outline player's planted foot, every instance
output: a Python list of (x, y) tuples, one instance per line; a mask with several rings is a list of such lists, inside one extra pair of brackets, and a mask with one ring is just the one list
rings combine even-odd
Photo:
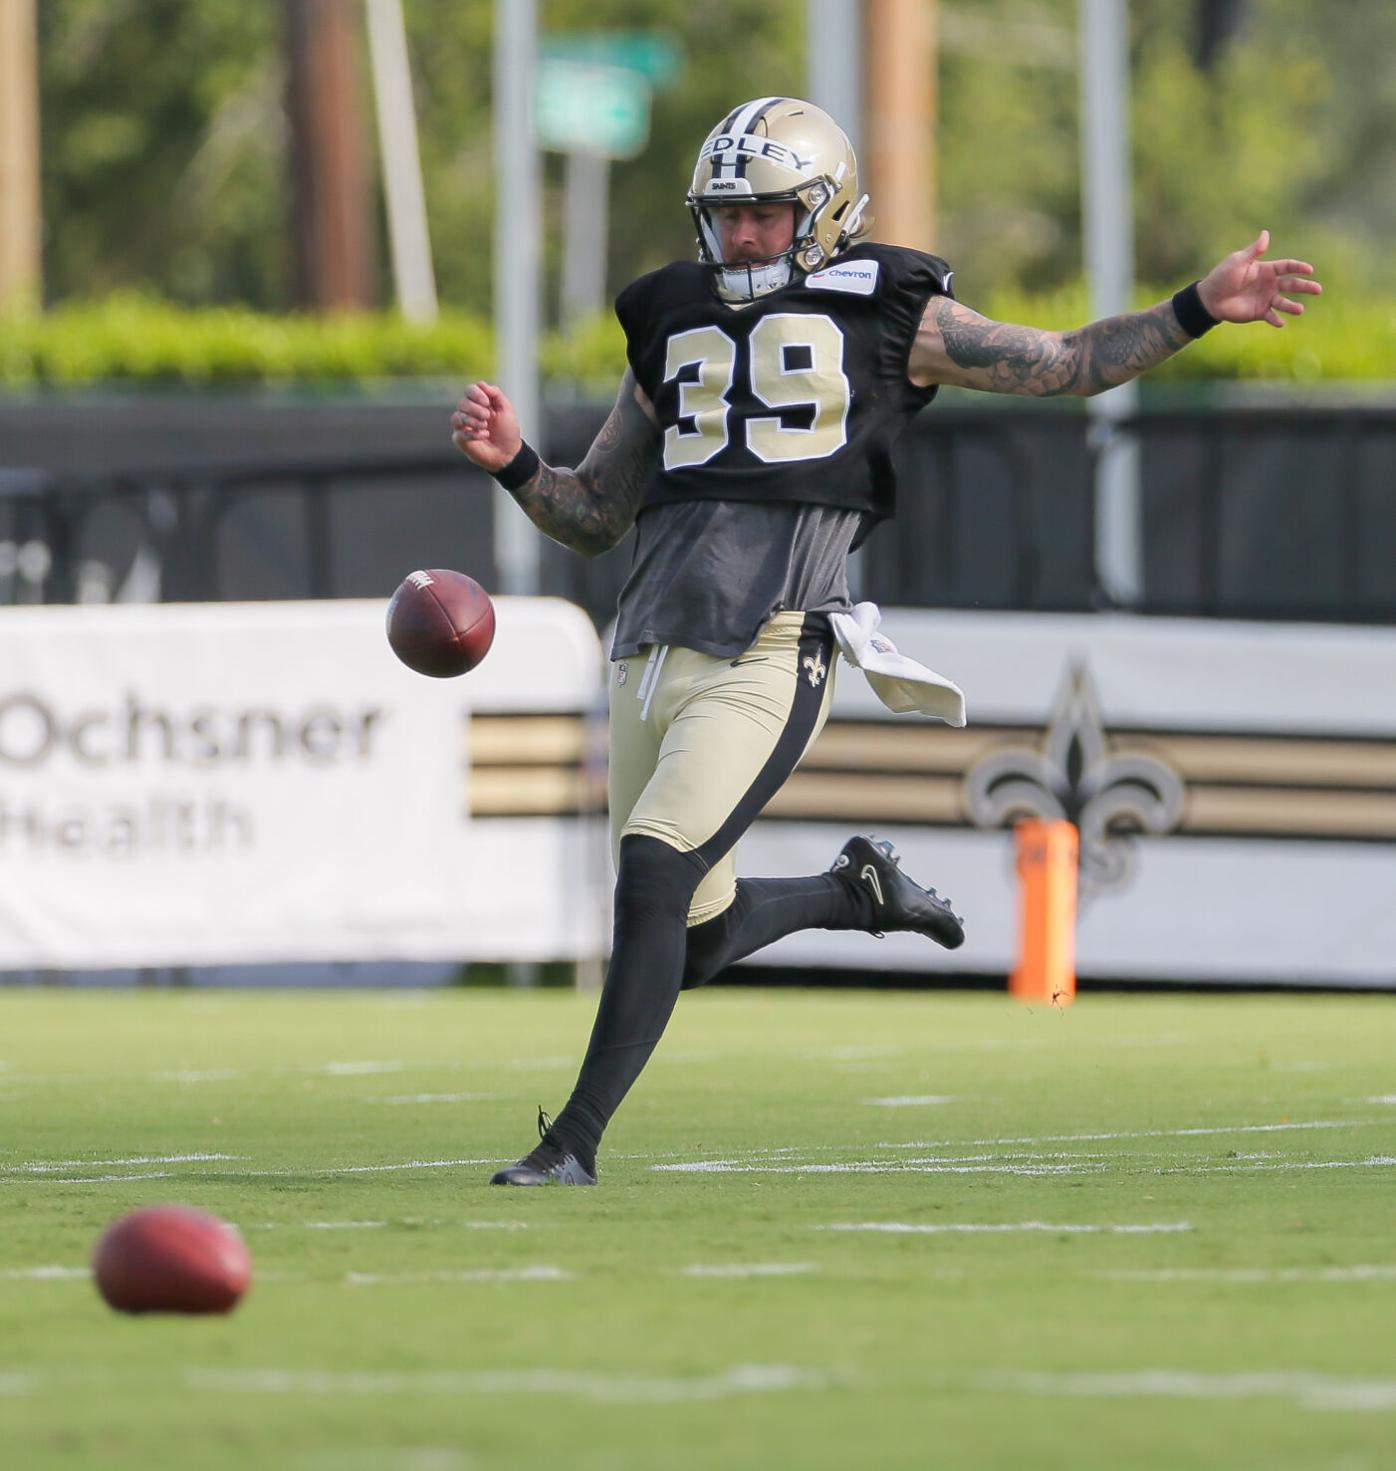
[(554, 1185), (597, 1185), (597, 1176), (580, 1162), (574, 1154), (561, 1150), (547, 1141), (547, 1133), (552, 1122), (540, 1107), (538, 1115), (539, 1145), (529, 1154), (512, 1165), (496, 1172), (491, 1179), (491, 1185), (533, 1186)]
[(901, 870), (899, 857), (890, 842), (859, 835), (847, 840), (830, 871), (861, 887), (871, 900), (874, 932), (908, 931), (922, 933), (948, 949), (958, 948), (965, 940), (961, 918), (953, 912), (951, 901), (919, 886)]

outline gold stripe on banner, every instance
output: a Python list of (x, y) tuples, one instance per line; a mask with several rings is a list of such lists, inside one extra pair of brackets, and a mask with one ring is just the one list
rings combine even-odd
[(1259, 739), (1233, 736), (1187, 736), (1122, 734), (1111, 737), (1111, 749), (1118, 753), (1147, 752), (1169, 764), (1187, 782), (1218, 781), (1299, 786), (1327, 785), (1396, 788), (1396, 744), (1361, 741), (1330, 741), (1296, 738)]
[(472, 768), (468, 781), (468, 805), (471, 816), (531, 816), (575, 814), (586, 810), (586, 786), (580, 772), (573, 769), (544, 767), (500, 767)]
[[(1150, 755), (1173, 770), (1187, 789), (1180, 833), (1373, 841), (1396, 839), (1396, 745), (1374, 741), (1250, 735), (1127, 731), (1104, 734), (1109, 755)], [(1011, 749), (1041, 751), (1043, 731), (999, 726), (957, 730), (924, 722), (831, 721), (792, 778), (766, 809), (766, 817), (786, 820), (969, 826), (963, 795), (966, 776), (981, 759)], [(590, 722), (581, 715), (476, 715), (469, 724), (468, 810), (476, 816), (574, 815), (604, 808), (601, 775), (588, 769)]]
[(766, 817), (785, 818), (952, 824), (961, 822), (964, 816), (959, 776), (948, 778), (850, 774), (798, 770), (765, 809)]
[(837, 722), (830, 720), (807, 755), (800, 769), (864, 770), (951, 773), (959, 775), (983, 755), (1005, 740), (1006, 731), (962, 730), (920, 722), (903, 726), (871, 722)]
[(1396, 839), (1396, 794), (1252, 787), (1211, 788), (1202, 786), (1188, 788), (1184, 818), (1179, 831), (1242, 832), (1275, 836), (1374, 839)]
[(517, 764), (564, 764), (581, 761), (585, 754), (586, 731), (583, 717), (569, 715), (518, 716), (478, 716), (471, 717), (469, 729), (469, 754), (474, 765)]

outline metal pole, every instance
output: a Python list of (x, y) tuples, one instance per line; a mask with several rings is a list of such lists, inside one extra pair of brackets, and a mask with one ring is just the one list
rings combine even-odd
[(609, 159), (593, 154), (573, 151), (566, 154), (564, 216), (564, 257), (562, 269), (562, 317), (565, 328), (571, 330), (602, 311), (605, 304), (608, 211)]
[[(536, 442), (542, 434), (537, 356), (539, 325), (541, 212), (539, 198), (539, 167), (533, 117), (536, 35), (536, 0), (495, 0), (494, 97), (495, 220), (493, 234), (498, 381), (515, 405), (524, 435)], [(539, 535), (506, 491), (493, 487), (494, 545), (500, 590), (509, 594), (534, 594), (539, 588)]]
[[(1131, 310), (1133, 282), (1132, 193), (1130, 163), (1128, 28), (1125, 0), (1079, 0), (1083, 236), (1093, 320)], [(1088, 400), (1092, 444), (1097, 450), (1095, 489), (1095, 550), (1097, 583), (1112, 601), (1124, 607), (1138, 604), (1144, 591), (1139, 452), (1137, 437), (1118, 427), (1121, 420), (1134, 416), (1138, 405), (1137, 384), (1130, 383)]]
[(872, 196), (869, 208), (877, 240), (924, 250), (933, 249), (935, 233), (935, 174), (937, 6), (934, 0), (866, 0), (867, 107), (864, 156), (859, 159), (864, 188)]
[(861, 0), (807, 0), (807, 84), (809, 100), (831, 115), (847, 134), (856, 154), (860, 151), (862, 136), (862, 33)]
[(354, 26), (349, 0), (284, 0), (288, 58), (287, 83), (293, 181), (293, 219), (300, 304), (319, 312), (366, 309), (374, 303), (373, 245), (370, 234), (371, 207), (354, 58)]
[(411, 321), (434, 321), (439, 314), (422, 178), (410, 72), (401, 0), (367, 0), (368, 38), (377, 116), (383, 181), (395, 293), (401, 315)]
[(0, 312), (30, 310), (39, 306), (41, 279), (41, 226), (36, 12), (34, 0), (0, 0)]

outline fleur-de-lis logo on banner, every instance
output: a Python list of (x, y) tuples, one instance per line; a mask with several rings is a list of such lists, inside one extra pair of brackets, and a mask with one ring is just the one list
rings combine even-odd
[(1092, 680), (1083, 664), (1073, 664), (1064, 676), (1039, 747), (1003, 747), (982, 758), (967, 774), (965, 796), (971, 817), (979, 827), (1004, 827), (1024, 818), (1068, 819), (1080, 833), (1080, 884), (1083, 897), (1123, 886), (1132, 875), (1136, 856), (1133, 837), (1140, 832), (1163, 834), (1176, 827), (1184, 811), (1185, 787), (1175, 771), (1152, 754), (1112, 752)]

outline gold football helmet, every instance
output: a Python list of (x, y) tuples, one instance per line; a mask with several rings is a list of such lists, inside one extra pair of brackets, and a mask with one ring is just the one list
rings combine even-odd
[[(709, 135), (700, 150), (687, 200), (697, 226), (700, 261), (715, 268), (717, 293), (727, 301), (749, 301), (787, 285), (797, 270), (808, 273), (825, 265), (867, 229), (863, 216), (869, 197), (858, 193), (857, 162), (848, 138), (828, 114), (809, 102), (787, 97), (763, 97), (743, 104), (727, 115)], [(730, 264), (723, 261), (721, 238), (713, 211), (722, 204), (791, 202), (797, 205), (793, 246), (788, 251), (767, 260)]]

